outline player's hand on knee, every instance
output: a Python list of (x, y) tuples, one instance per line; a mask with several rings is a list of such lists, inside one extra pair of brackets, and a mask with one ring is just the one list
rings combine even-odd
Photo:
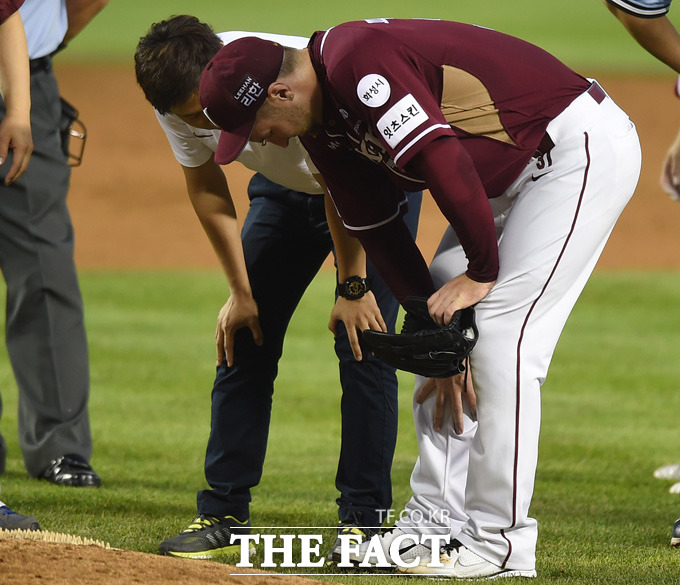
[(458, 310), (473, 306), (484, 298), (493, 288), (495, 281), (481, 283), (471, 279), (464, 273), (446, 283), (428, 299), (428, 308), (431, 316), (440, 326), (444, 326), (450, 322), (454, 313)]
[(363, 357), (360, 341), (360, 332), (369, 329), (375, 331), (387, 332), (387, 328), (381, 312), (374, 297), (373, 293), (369, 291), (362, 298), (352, 300), (342, 297), (338, 297), (332, 310), (328, 327), (336, 338), (338, 334), (338, 326), (341, 321), (345, 325), (351, 349), (356, 360), (361, 361)]
[(235, 361), (234, 350), (234, 340), (236, 332), (243, 327), (250, 329), (255, 343), (260, 347), (263, 343), (263, 336), (259, 320), (259, 314), (257, 304), (251, 296), (240, 296), (232, 294), (220, 311), (217, 319), (216, 336), (217, 366), (221, 365), (226, 356), (228, 367), (233, 366)]

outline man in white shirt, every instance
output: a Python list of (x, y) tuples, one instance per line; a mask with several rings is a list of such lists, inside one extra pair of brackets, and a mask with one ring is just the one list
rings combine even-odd
[[(137, 79), (152, 105), (183, 171), (190, 199), (223, 267), (231, 294), (219, 314), (217, 330), (218, 369), (212, 396), (211, 430), (205, 461), (205, 475), (211, 488), (197, 493), (198, 515), (183, 533), (160, 544), (160, 553), (191, 558), (215, 558), (239, 549), (228, 545), (231, 533), (250, 532), (250, 489), (259, 483), (265, 455), (273, 389), (286, 328), (300, 298), (332, 249), (336, 254), (339, 295), (328, 326), (335, 332), (342, 388), (342, 444), (336, 480), (341, 531), (362, 538), (373, 534), (384, 518), (379, 511), (391, 508), (391, 467), (397, 431), (397, 381), (395, 371), (372, 356), (362, 354), (357, 331), (365, 329), (393, 329), (399, 306), (371, 265), (367, 266), (360, 244), (346, 234), (333, 207), (327, 207), (322, 180), (297, 138), (285, 148), (263, 143), (248, 143), (237, 160), (256, 172), (247, 189), (251, 204), (240, 233), (225, 174), (213, 159), (220, 133), (204, 115), (197, 97), (201, 71), (223, 44), (244, 36), (261, 36), (289, 46), (304, 47), (308, 39), (260, 33), (225, 33), (217, 37), (209, 26), (190, 16), (178, 16), (152, 26), (148, 34), (140, 40), (135, 56)], [(414, 238), (421, 197), (410, 193), (407, 220)], [(335, 546), (328, 557), (334, 560)]]

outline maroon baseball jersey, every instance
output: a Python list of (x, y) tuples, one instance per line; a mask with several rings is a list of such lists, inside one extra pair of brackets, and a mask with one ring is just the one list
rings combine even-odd
[(0, 24), (6, 20), (10, 16), (20, 8), (24, 1), (25, 0), (0, 0)]
[[(536, 151), (549, 122), (590, 86), (589, 82), (548, 53), (525, 41), (482, 27), (446, 21), (381, 19), (346, 23), (314, 34), (309, 43), (310, 56), (323, 91), (324, 132), (302, 139), (328, 185), (344, 223), (363, 241), (367, 231), (384, 225), (401, 212), (402, 200), (399, 191), (429, 188), (460, 239), (470, 262), (468, 274), (478, 281), (494, 280), (498, 269), (496, 234), (487, 198), (500, 196), (513, 182)], [(428, 147), (443, 137), (448, 138), (447, 147), (436, 157)], [(443, 185), (430, 182), (444, 166), (448, 177)], [(428, 167), (421, 159), (424, 150), (428, 150)]]

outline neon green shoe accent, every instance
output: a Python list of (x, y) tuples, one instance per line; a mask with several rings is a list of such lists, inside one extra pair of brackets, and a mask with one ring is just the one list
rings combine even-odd
[(233, 527), (239, 526), (246, 527), (250, 526), (248, 520), (242, 522), (232, 516), (226, 516), (222, 518), (215, 517), (213, 516), (199, 515), (194, 520), (182, 533), (189, 533), (208, 528), (221, 525), (226, 522)]
[[(231, 534), (250, 534), (250, 520), (241, 521), (231, 516), (219, 517), (203, 515), (198, 515), (187, 528), (178, 535), (162, 542), (159, 547), (160, 554), (184, 558), (199, 559), (214, 559), (227, 556), (240, 555), (241, 543), (231, 543)], [(250, 542), (249, 555), (254, 554), (255, 550), (254, 546)]]
[(337, 530), (338, 537), (328, 554), (326, 558), (326, 565), (333, 565), (341, 561), (341, 542), (339, 536), (352, 535), (351, 542), (358, 544), (371, 537), (375, 532), (375, 531), (356, 524), (348, 523), (340, 523)]

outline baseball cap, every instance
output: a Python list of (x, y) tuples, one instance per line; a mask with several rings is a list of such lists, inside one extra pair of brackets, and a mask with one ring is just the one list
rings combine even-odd
[(266, 99), (269, 85), (277, 79), (283, 61), (284, 47), (277, 43), (256, 37), (242, 37), (222, 47), (205, 68), (200, 81), (199, 96), (201, 105), (205, 114), (211, 122), (222, 129), (221, 135), (214, 160), (220, 164), (227, 164), (237, 158), (244, 148), (252, 132), (257, 112)]

